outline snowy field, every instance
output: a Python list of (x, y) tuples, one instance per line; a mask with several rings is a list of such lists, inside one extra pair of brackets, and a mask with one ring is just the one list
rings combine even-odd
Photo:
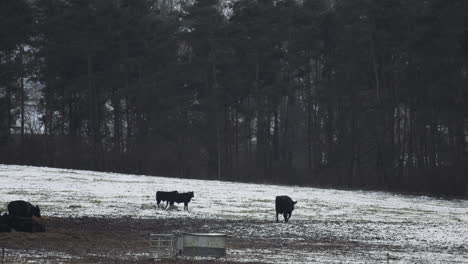
[[(392, 263), (468, 263), (468, 201), (438, 199), (421, 196), (407, 196), (381, 192), (355, 191), (344, 191), (291, 186), (266, 185), (142, 176), (37, 167), (0, 165), (0, 210), (4, 211), (9, 201), (23, 199), (39, 205), (43, 215), (59, 217), (70, 217), (93, 216), (113, 218), (128, 216), (139, 218), (173, 218), (224, 219), (245, 221), (246, 225), (238, 225), (239, 221), (230, 222), (223, 231), (234, 237), (251, 239), (253, 242), (276, 239), (279, 245), (285, 245), (284, 249), (254, 246), (250, 249), (229, 248), (226, 260), (243, 261), (257, 261), (271, 263), (386, 263), (387, 259)], [(186, 192), (195, 191), (195, 197), (189, 205), (189, 211), (183, 211), (183, 203), (174, 210), (166, 210), (155, 207), (155, 194), (157, 190)], [(288, 195), (298, 202), (289, 223), (276, 223), (274, 205), (276, 195)], [(336, 247), (323, 247), (327, 243), (336, 243)]]

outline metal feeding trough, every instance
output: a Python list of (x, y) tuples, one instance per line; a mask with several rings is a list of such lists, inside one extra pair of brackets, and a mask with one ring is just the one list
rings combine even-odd
[(227, 235), (220, 233), (184, 233), (176, 235), (170, 234), (150, 234), (150, 246), (154, 252), (156, 259), (165, 258), (171, 258), (178, 255), (187, 256), (214, 257), (222, 257), (226, 255), (226, 241)]
[(222, 257), (226, 255), (226, 241), (227, 235), (220, 233), (183, 233), (176, 237), (176, 252), (181, 255), (188, 256), (201, 256)]
[(175, 239), (173, 234), (150, 234), (149, 239), (149, 241), (150, 247), (155, 255), (155, 259), (168, 258), (173, 258), (175, 255), (175, 250), (174, 243)]

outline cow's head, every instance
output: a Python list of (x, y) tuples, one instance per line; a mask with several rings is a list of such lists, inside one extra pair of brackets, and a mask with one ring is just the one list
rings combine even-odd
[(192, 199), (194, 196), (194, 192), (192, 191), (193, 192), (189, 192), (189, 195)]
[(32, 209), (32, 213), (34, 216), (41, 217), (40, 210), (39, 206), (33, 206)]
[(294, 206), (297, 202), (298, 201), (293, 201), (292, 208), (292, 210), (294, 210)]

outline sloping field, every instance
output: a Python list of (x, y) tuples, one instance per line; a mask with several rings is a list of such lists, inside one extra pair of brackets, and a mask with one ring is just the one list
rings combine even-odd
[[(91, 217), (98, 219), (115, 219), (123, 226), (122, 219), (136, 219), (147, 225), (149, 234), (152, 220), (161, 223), (166, 219), (173, 222), (178, 221), (171, 229), (171, 222), (165, 224), (166, 231), (203, 231), (224, 232), (229, 234), (228, 256), (220, 262), (250, 261), (273, 263), (387, 263), (442, 263), (468, 263), (468, 200), (448, 200), (425, 197), (397, 195), (381, 192), (347, 191), (289, 186), (266, 185), (142, 176), (37, 167), (0, 165), (0, 210), (4, 211), (8, 201), (23, 199), (39, 205), (43, 214), (55, 219)], [(195, 198), (189, 205), (189, 211), (183, 211), (183, 203), (173, 210), (156, 209), (155, 194), (157, 190), (195, 191)], [(274, 207), (275, 195), (288, 195), (298, 202), (289, 223), (276, 223)], [(70, 256), (57, 249), (55, 253), (49, 250), (49, 254), (54, 255), (54, 263), (69, 263)], [(31, 251), (27, 254), (47, 254), (39, 250)], [(145, 233), (146, 228), (140, 228), (140, 232)]]

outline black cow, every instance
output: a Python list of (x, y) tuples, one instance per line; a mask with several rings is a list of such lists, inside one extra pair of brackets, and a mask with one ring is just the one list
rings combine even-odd
[(279, 221), (278, 216), (279, 214), (283, 214), (285, 222), (286, 223), (287, 223), (291, 216), (293, 209), (294, 211), (294, 206), (297, 202), (298, 201), (294, 201), (288, 196), (276, 196), (275, 206), (276, 210), (276, 219), (278, 223)]
[(11, 222), (10, 217), (6, 214), (2, 214), (4, 215), (0, 216), (0, 232), (11, 232), (11, 226), (10, 228)]
[(45, 228), (41, 223), (30, 217), (26, 217), (12, 216), (7, 214), (3, 214), (0, 218), (0, 232), (10, 232), (13, 230), (21, 232), (45, 232)]
[(30, 203), (25, 201), (19, 200), (15, 201), (13, 201), (8, 204), (8, 211), (10, 216), (13, 217), (17, 216), (20, 217), (31, 217), (35, 216), (37, 217), (41, 217), (40, 210), (38, 206), (34, 206)]
[(44, 232), (46, 231), (44, 226), (39, 222), (32, 218), (28, 217), (9, 216), (11, 217), (11, 222), (10, 227), (15, 230), (21, 232)]
[(168, 192), (162, 191), (157, 191), (156, 194), (156, 199), (158, 208), (159, 206), (161, 201), (167, 201), (165, 209), (170, 204), (171, 208), (172, 207), (177, 197), (178, 193), (177, 191)]
[(194, 192), (192, 191), (193, 192), (181, 193), (177, 194), (175, 201), (175, 202), (180, 203), (184, 203), (184, 210), (188, 210), (188, 204), (194, 196)]

